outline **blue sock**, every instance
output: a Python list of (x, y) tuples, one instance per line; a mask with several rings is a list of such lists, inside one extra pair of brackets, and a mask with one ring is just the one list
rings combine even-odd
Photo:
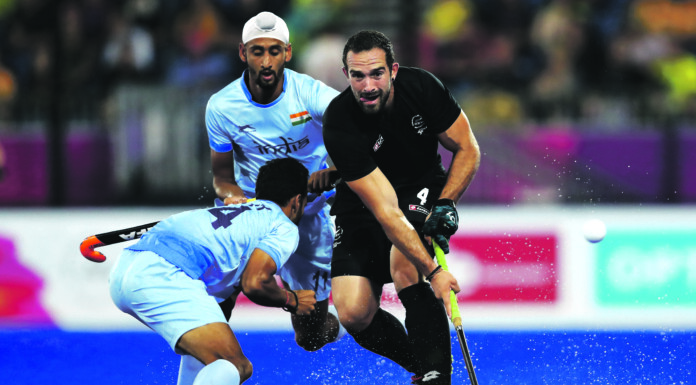
[(196, 377), (193, 385), (240, 385), (240, 375), (235, 365), (228, 361), (223, 359), (219, 359), (207, 365), (202, 369), (200, 371)]

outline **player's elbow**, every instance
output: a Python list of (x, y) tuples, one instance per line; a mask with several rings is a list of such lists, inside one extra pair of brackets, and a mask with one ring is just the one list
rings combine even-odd
[(245, 289), (244, 294), (248, 299), (257, 304), (264, 306), (270, 306), (266, 296), (264, 295), (264, 291), (260, 289), (256, 288), (249, 289)]
[(468, 163), (472, 164), (471, 168), (474, 173), (478, 171), (480, 165), (481, 155), (480, 150), (478, 145), (476, 144), (474, 147), (473, 145), (471, 149), (468, 153), (469, 160)]
[(268, 280), (264, 277), (256, 275), (252, 275), (254, 276), (247, 277), (242, 281), (242, 285), (244, 294), (251, 300), (258, 303), (263, 301), (264, 295), (266, 291), (265, 289), (267, 285)]
[(476, 161), (477, 166), (480, 162), (481, 154), (480, 148), (477, 141), (473, 139), (470, 144), (470, 149), (471, 155)]

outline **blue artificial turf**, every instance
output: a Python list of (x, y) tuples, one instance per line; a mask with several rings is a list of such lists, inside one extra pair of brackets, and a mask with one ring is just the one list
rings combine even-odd
[[(696, 332), (616, 331), (475, 331), (467, 332), (467, 339), (480, 384), (652, 384), (695, 384)], [(176, 384), (178, 357), (159, 336), (152, 332), (69, 332), (58, 330), (0, 330), (0, 381), (4, 384), (91, 384), (104, 385), (127, 384)], [(254, 365), (254, 376), (245, 384), (408, 384), (410, 375), (396, 365), (359, 347), (349, 336), (316, 352), (305, 352), (296, 345), (290, 332), (236, 332), (244, 351)], [(453, 333), (454, 384), (468, 384), (468, 378), (459, 346)]]

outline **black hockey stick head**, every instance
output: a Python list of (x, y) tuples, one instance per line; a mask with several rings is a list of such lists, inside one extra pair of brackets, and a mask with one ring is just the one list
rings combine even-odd
[(86, 258), (91, 261), (100, 263), (106, 261), (106, 255), (94, 249), (102, 246), (120, 243), (123, 242), (138, 239), (159, 222), (153, 222), (144, 225), (108, 232), (89, 236), (82, 241), (80, 245), (80, 253)]

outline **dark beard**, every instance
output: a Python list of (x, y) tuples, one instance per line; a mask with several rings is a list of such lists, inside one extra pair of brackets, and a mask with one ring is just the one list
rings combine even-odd
[(383, 93), (378, 97), (379, 101), (380, 102), (376, 105), (367, 106), (358, 100), (358, 103), (361, 109), (365, 114), (372, 115), (376, 115), (382, 112), (385, 108), (387, 102), (389, 98), (389, 92)]
[(262, 76), (259, 72), (259, 75), (256, 80), (257, 85), (261, 88), (268, 91), (273, 90), (275, 89), (279, 81), (279, 75), (278, 73), (274, 73), (274, 77), (272, 82), (271, 83), (267, 83), (263, 82), (262, 77)]

